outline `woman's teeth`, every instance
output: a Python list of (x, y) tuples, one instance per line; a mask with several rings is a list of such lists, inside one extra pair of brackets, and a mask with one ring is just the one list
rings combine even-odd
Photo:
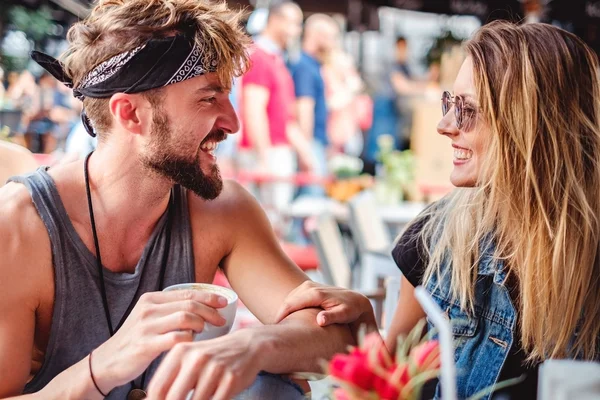
[(472, 156), (472, 151), (463, 149), (454, 149), (454, 158), (460, 160), (469, 160)]
[(201, 149), (205, 152), (210, 153), (212, 154), (218, 147), (218, 142), (214, 141), (209, 141), (203, 144), (202, 143)]

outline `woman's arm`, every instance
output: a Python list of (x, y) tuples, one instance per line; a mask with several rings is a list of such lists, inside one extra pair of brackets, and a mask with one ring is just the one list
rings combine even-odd
[(386, 346), (390, 351), (394, 351), (396, 347), (397, 339), (400, 335), (406, 335), (411, 331), (418, 321), (427, 316), (414, 296), (414, 288), (410, 282), (403, 275), (401, 283), (400, 295), (394, 315), (385, 339)]

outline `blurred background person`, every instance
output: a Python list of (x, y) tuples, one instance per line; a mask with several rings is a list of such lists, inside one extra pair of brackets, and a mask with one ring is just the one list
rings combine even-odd
[[(305, 165), (299, 165), (298, 172), (311, 172), (315, 178), (324, 178), (327, 174), (327, 147), (329, 143), (327, 135), (327, 125), (328, 115), (325, 86), (322, 74), (322, 64), (331, 54), (339, 39), (340, 30), (334, 19), (324, 14), (313, 14), (305, 22), (301, 53), (297, 59), (288, 63), (293, 78), (296, 100), (296, 109), (298, 124), (306, 140), (310, 143), (314, 162), (312, 170), (307, 171)], [(297, 197), (305, 196), (321, 198), (326, 195), (324, 186), (322, 182), (314, 182), (308, 185), (298, 187)], [(303, 228), (303, 220), (294, 220), (292, 238), (296, 243), (306, 244), (310, 241), (308, 235)]]
[(291, 181), (299, 163), (304, 171), (312, 171), (314, 164), (310, 143), (300, 129), (296, 120), (294, 84), (291, 75), (286, 66), (285, 51), (289, 44), (298, 40), (302, 32), (303, 13), (299, 6), (292, 2), (281, 2), (270, 6), (266, 27), (260, 35), (255, 38), (255, 45), (251, 53), (251, 68), (241, 79), (240, 111), (242, 124), (242, 131), (238, 161), (241, 169), (279, 178), (288, 179), (288, 182), (278, 182), (262, 185), (259, 193), (255, 192), (268, 212), (274, 226), (281, 209), (291, 203), (295, 192), (295, 186)]
[(20, 73), (14, 71), (10, 73), (7, 80), (8, 84), (5, 95), (6, 99), (6, 104), (11, 108), (22, 108), (26, 109), (29, 108), (32, 101), (37, 92), (37, 85), (35, 81), (35, 77), (27, 70), (25, 70)]
[(34, 76), (26, 69), (19, 73), (15, 72), (11, 73), (8, 80), (8, 86), (5, 94), (4, 107), (7, 109), (20, 110), (20, 114), (19, 121), (13, 129), (10, 135), (12, 141), (21, 145), (27, 147), (24, 135), (25, 128), (28, 126), (33, 113), (33, 101), (38, 92), (38, 87)]
[(422, 94), (424, 87), (414, 80), (408, 65), (408, 47), (407, 40), (403, 37), (398, 37), (396, 41), (396, 58), (391, 73), (390, 80), (396, 95), (396, 106), (398, 118), (397, 136), (398, 140), (397, 146), (400, 150), (409, 148), (410, 131), (412, 119), (412, 109), (411, 100), (413, 96)]
[(365, 85), (357, 69), (352, 56), (339, 47), (333, 50), (323, 66), (322, 74), (325, 82), (328, 112), (328, 136), (330, 143), (330, 154), (342, 153), (357, 157), (361, 154), (364, 144), (363, 132), (368, 130), (372, 122), (372, 101), (369, 95), (364, 93)]
[[(328, 111), (327, 107), (325, 85), (321, 71), (323, 62), (329, 58), (339, 39), (340, 31), (339, 27), (334, 19), (324, 14), (314, 14), (306, 20), (302, 45), (302, 51), (298, 61), (289, 65), (294, 83), (296, 99), (296, 108), (298, 123), (304, 135), (311, 144), (315, 163), (312, 172), (319, 177), (324, 177), (327, 173), (327, 160), (326, 149), (329, 143), (327, 132)], [(322, 185), (317, 184), (299, 188), (299, 195), (308, 195), (323, 196), (325, 192)]]
[(413, 109), (411, 103), (413, 96), (422, 95), (426, 85), (422, 82), (414, 80), (408, 66), (408, 48), (406, 39), (399, 36), (396, 40), (394, 61), (385, 73), (374, 98), (373, 124), (367, 135), (363, 156), (365, 164), (365, 172), (375, 174), (375, 166), (377, 162), (378, 144), (378, 138), (382, 135), (391, 135), (394, 139), (394, 148), (404, 150), (411, 146), (409, 142)]
[(59, 139), (63, 139), (70, 128), (69, 124), (75, 117), (70, 99), (67, 93), (60, 90), (58, 86), (58, 82), (48, 73), (44, 73), (40, 76), (38, 86), (35, 95), (33, 96), (28, 125), (25, 131), (25, 139), (27, 146), (30, 151), (48, 154), (56, 150)]

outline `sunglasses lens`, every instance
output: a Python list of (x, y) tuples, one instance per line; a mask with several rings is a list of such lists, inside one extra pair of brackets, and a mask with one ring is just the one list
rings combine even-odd
[(455, 116), (456, 122), (458, 129), (462, 129), (463, 119), (463, 100), (460, 96), (456, 96), (455, 99)]
[(441, 102), (442, 108), (442, 112), (444, 117), (448, 112), (450, 107), (451, 100), (450, 99), (450, 95), (448, 92), (444, 92), (442, 96)]

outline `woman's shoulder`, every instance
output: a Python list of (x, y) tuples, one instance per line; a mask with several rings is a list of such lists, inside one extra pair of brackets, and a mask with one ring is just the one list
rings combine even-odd
[(431, 206), (430, 206), (406, 227), (403, 233), (399, 236), (395, 243), (392, 253), (394, 261), (403, 274), (412, 285), (416, 286), (420, 285), (428, 262), (428, 252), (425, 243), (423, 232), (427, 223), (431, 218)]

